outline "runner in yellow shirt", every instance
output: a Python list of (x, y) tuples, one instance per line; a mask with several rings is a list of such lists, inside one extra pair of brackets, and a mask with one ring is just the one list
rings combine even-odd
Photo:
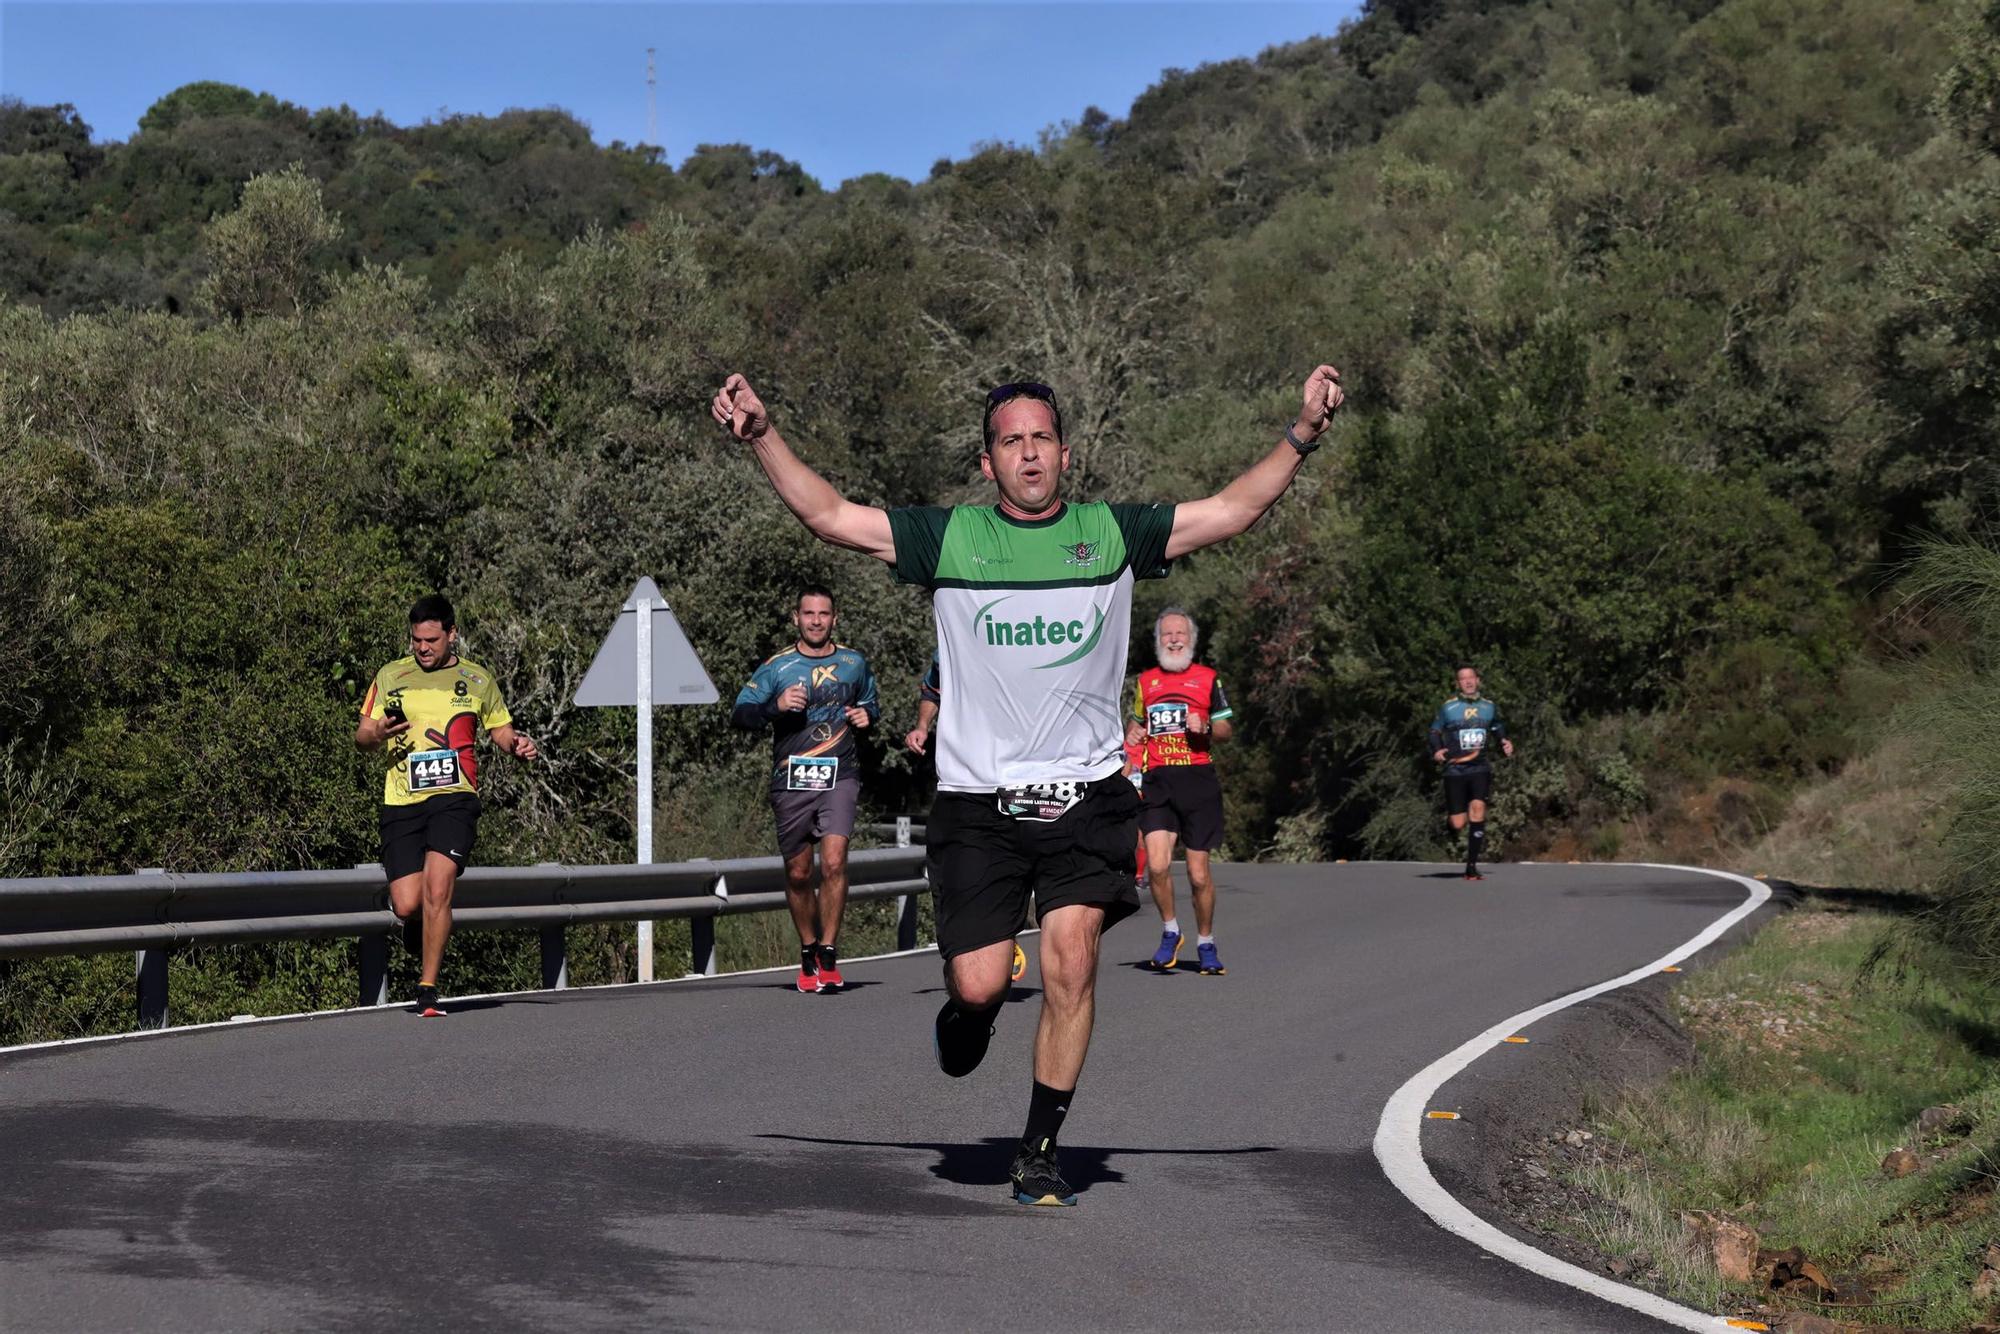
[(441, 594), (419, 599), (410, 611), (411, 654), (380, 669), (366, 695), (355, 735), (356, 745), (367, 752), (386, 747), (388, 759), (380, 816), (382, 852), (393, 912), (406, 924), (421, 921), (421, 972), (415, 1011), (425, 1017), (442, 1017), (436, 982), (451, 927), (451, 903), (456, 880), (472, 852), (480, 810), (475, 739), (481, 725), (499, 750), (527, 761), (538, 757), (536, 743), (517, 732), (492, 672), (458, 656), (454, 609)]

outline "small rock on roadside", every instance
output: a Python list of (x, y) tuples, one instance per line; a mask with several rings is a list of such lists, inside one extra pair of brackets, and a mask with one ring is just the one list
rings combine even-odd
[(1921, 1134), (1928, 1135), (1937, 1134), (1951, 1129), (1961, 1115), (1959, 1109), (1950, 1105), (1939, 1105), (1924, 1109), (1920, 1114), (1917, 1121), (1917, 1129)]
[(1580, 1129), (1574, 1129), (1563, 1135), (1563, 1142), (1570, 1147), (1579, 1148), (1588, 1143), (1593, 1137), (1591, 1132)]
[(1771, 1324), (1771, 1328), (1781, 1334), (1849, 1334), (1860, 1329), (1858, 1325), (1814, 1314), (1801, 1312), (1789, 1312)]
[(1897, 1148), (1890, 1151), (1881, 1162), (1881, 1170), (1884, 1175), (1893, 1178), (1905, 1178), (1920, 1169), (1921, 1163), (1917, 1156), (1907, 1148)]
[(1971, 1285), (1971, 1294), (1977, 1300), (1984, 1301), (1991, 1300), (2000, 1287), (2000, 1272), (1990, 1267), (1982, 1269)]
[(1534, 1180), (1545, 1180), (1550, 1179), (1551, 1174), (1537, 1163), (1527, 1162), (1523, 1170), (1525, 1175)]
[(1750, 1282), (1758, 1260), (1759, 1248), (1757, 1234), (1746, 1226), (1706, 1211), (1689, 1211), (1680, 1216), (1693, 1244), (1710, 1255), (1721, 1278), (1728, 1282), (1745, 1283)]

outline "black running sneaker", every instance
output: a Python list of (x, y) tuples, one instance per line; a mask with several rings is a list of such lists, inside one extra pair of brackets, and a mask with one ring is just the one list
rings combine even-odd
[(938, 1012), (934, 1028), (934, 1049), (940, 1069), (953, 1078), (964, 1077), (977, 1068), (986, 1053), (993, 1030), (992, 1021), (995, 1011), (976, 1013), (962, 1009), (955, 1001), (947, 1000)]
[(1024, 1205), (1047, 1206), (1072, 1206), (1076, 1204), (1076, 1195), (1060, 1172), (1053, 1147), (1045, 1141), (1043, 1148), (1035, 1149), (1024, 1144), (1017, 1151), (1010, 1172), (1010, 1178), (1016, 1201)]
[(1468, 881), (1481, 881), (1485, 878), (1476, 866), (1468, 866), (1465, 870), (1463, 878)]
[(436, 985), (418, 985), (414, 1010), (419, 1016), (427, 1018), (436, 1017), (445, 1017), (446, 1013), (441, 1004)]

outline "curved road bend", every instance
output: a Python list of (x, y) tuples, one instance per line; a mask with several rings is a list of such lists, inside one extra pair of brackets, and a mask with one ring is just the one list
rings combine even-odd
[(791, 1326), (913, 1330), (981, 1327), (1567, 1331), (1659, 1328), (1642, 1317), (1493, 1260), (1434, 1226), (1387, 1184), (1369, 1149), (1384, 1101), (1418, 1067), (1509, 1014), (1652, 960), (1743, 900), (1739, 885), (1689, 873), (1595, 866), (1500, 866), (1471, 886), (1431, 866), (1359, 864), (1333, 867), (1218, 866), (1224, 978), (1139, 971), (1158, 936), (1150, 908), (1107, 937), (1096, 1042), (1063, 1143), (1082, 1204), (1068, 1211), (1014, 1206), (1002, 1186), (1025, 1106), (1033, 1004), (1007, 1007), (985, 1066), (962, 1082), (938, 1074), (929, 1047), (940, 969), (933, 955), (850, 964), (847, 995), (798, 996), (780, 974), (477, 1002), (440, 1022), (386, 1010), (0, 1057), (0, 1329), (328, 1328), (767, 1329)]

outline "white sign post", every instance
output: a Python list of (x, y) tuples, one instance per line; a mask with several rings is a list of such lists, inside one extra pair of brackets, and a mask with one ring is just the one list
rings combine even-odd
[[(639, 578), (576, 692), (576, 704), (587, 707), (630, 706), (637, 709), (637, 767), (636, 862), (642, 866), (653, 862), (653, 760), (652, 711), (655, 704), (705, 704), (718, 702), (720, 696), (652, 578)], [(652, 921), (638, 923), (638, 981), (654, 981)]]

